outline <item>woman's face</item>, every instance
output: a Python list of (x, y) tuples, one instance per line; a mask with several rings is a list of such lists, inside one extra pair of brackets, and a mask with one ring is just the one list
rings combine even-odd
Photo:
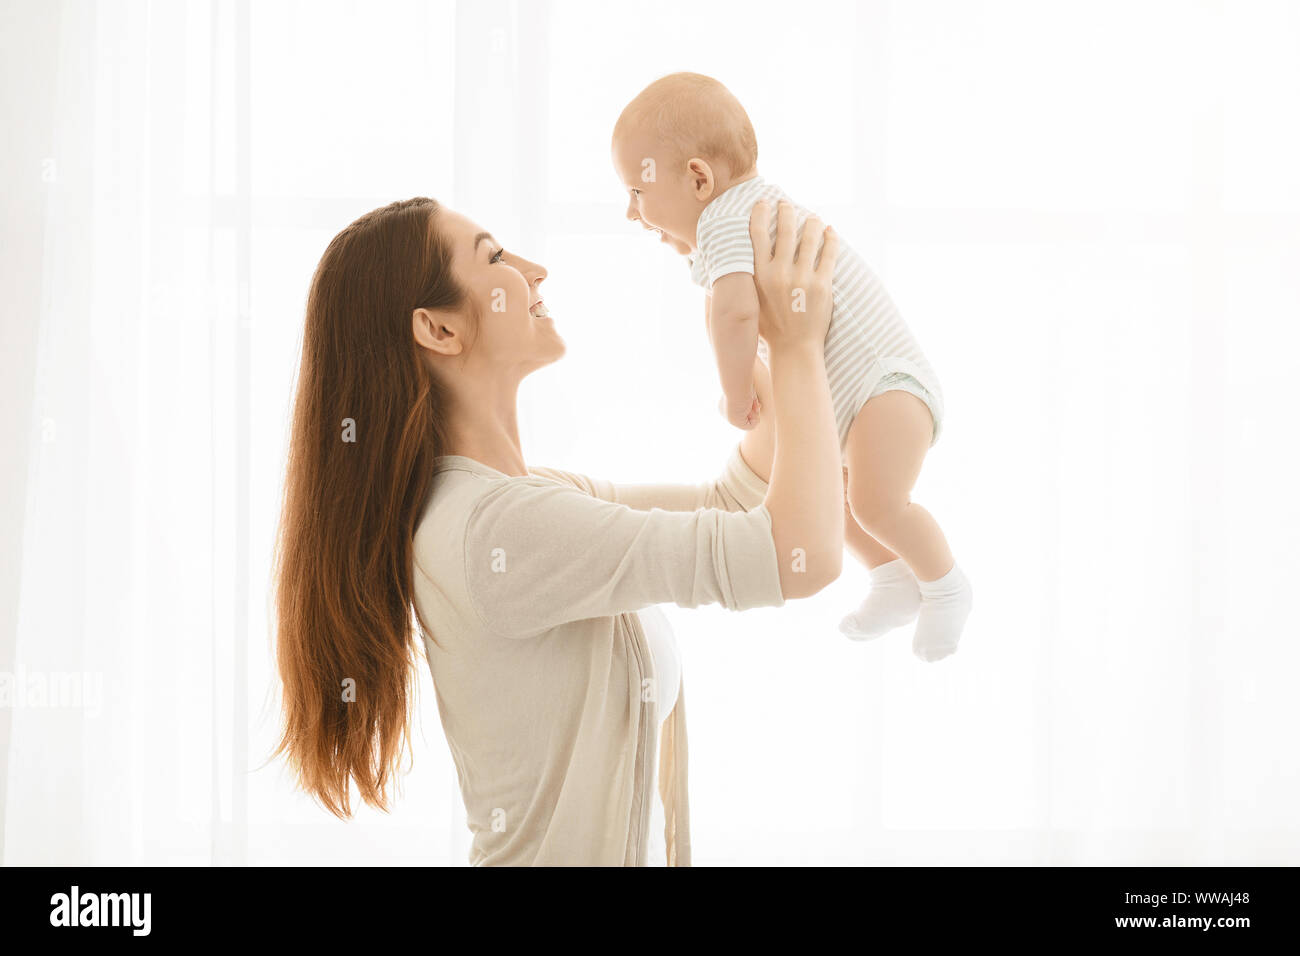
[(543, 304), (538, 288), (547, 275), (545, 268), (503, 248), (491, 234), (463, 216), (443, 206), (435, 221), (451, 250), (453, 270), (479, 317), (475, 331), (471, 315), (451, 315), (418, 308), (414, 315), (414, 330), (418, 342), (438, 354), (461, 357), (468, 349), (468, 357), (462, 367), (477, 366), (477, 371), (516, 372), (521, 376), (563, 357), (566, 348)]

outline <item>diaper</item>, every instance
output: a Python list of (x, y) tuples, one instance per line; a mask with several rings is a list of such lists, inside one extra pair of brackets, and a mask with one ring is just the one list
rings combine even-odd
[(942, 416), (938, 411), (938, 403), (930, 392), (921, 383), (917, 378), (905, 372), (891, 372), (884, 375), (868, 396), (869, 399), (889, 390), (901, 390), (911, 393), (924, 401), (930, 411), (933, 425), (931, 447), (936, 443), (942, 428)]

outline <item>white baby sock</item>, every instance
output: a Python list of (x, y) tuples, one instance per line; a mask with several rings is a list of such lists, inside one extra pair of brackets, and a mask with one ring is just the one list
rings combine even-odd
[(915, 619), (921, 603), (921, 595), (917, 580), (905, 562), (900, 558), (870, 569), (871, 590), (857, 610), (845, 616), (838, 627), (842, 633), (854, 640), (869, 640), (880, 636)]
[(953, 567), (942, 577), (931, 582), (918, 581), (921, 603), (913, 640), (913, 652), (926, 662), (934, 662), (955, 652), (965, 623), (973, 604), (973, 590), (969, 581), (954, 561)]

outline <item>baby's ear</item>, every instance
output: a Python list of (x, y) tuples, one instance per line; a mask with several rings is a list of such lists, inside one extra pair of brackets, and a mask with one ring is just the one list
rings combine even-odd
[(700, 201), (707, 201), (713, 197), (716, 187), (716, 180), (714, 172), (708, 162), (698, 157), (693, 157), (688, 160), (687, 165), (695, 198)]

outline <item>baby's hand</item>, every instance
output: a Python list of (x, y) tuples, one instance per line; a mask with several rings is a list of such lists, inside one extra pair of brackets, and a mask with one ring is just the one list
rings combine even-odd
[(761, 404), (755, 391), (751, 389), (750, 402), (745, 406), (731, 406), (724, 395), (719, 402), (719, 410), (733, 426), (743, 430), (749, 430), (755, 427), (760, 419)]

